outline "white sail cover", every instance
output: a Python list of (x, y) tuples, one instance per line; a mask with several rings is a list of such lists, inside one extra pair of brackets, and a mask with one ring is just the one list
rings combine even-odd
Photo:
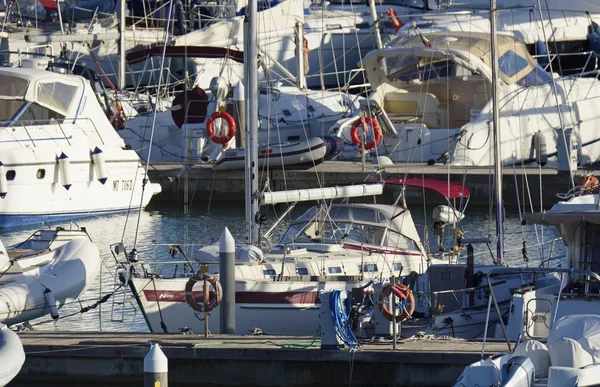
[(267, 192), (263, 193), (261, 200), (261, 204), (292, 203), (306, 201), (311, 201), (344, 198), (365, 196), (380, 195), (383, 191), (383, 184), (361, 184), (363, 185), (342, 186), (308, 189)]

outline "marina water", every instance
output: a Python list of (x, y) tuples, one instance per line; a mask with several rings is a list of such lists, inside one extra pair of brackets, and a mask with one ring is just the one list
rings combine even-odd
[[(133, 247), (138, 223), (138, 212), (127, 214), (88, 218), (77, 220), (79, 226), (86, 227), (92, 239), (99, 246), (105, 266), (100, 275), (79, 300), (60, 309), (60, 318), (56, 323), (48, 316), (30, 322), (33, 330), (80, 331), (107, 331), (148, 332), (148, 328), (133, 298), (128, 294), (123, 322), (111, 321), (112, 299), (84, 313), (78, 313), (82, 307), (90, 306), (114, 290), (114, 272), (116, 265), (109, 245), (122, 241), (128, 251)], [(155, 259), (152, 244), (179, 244), (190, 259), (195, 249), (204, 244), (216, 243), (224, 227), (228, 227), (237, 243), (244, 243), (245, 236), (243, 203), (220, 203), (209, 206), (205, 203), (196, 204), (189, 215), (184, 215), (181, 206), (168, 202), (151, 202), (150, 206), (140, 213), (136, 247), (142, 260)], [(541, 257), (548, 259), (551, 252), (554, 259), (552, 265), (564, 264), (565, 249), (562, 241), (556, 241), (559, 235), (555, 227), (523, 226), (516, 207), (506, 210), (505, 229), (505, 265), (539, 267)], [(467, 209), (465, 218), (462, 222), (465, 239), (489, 237), (495, 233), (495, 224), (488, 207), (471, 207)], [(431, 208), (407, 203), (422, 238), (426, 230), (431, 252), (437, 251), (436, 238), (432, 232)], [(6, 246), (21, 242), (40, 227), (34, 225), (29, 227), (1, 230), (0, 237)], [(485, 244), (475, 244), (475, 262), (491, 262), (490, 249), (495, 254), (496, 246), (492, 243), (489, 250)], [(307, 209), (307, 205), (297, 208), (282, 222), (270, 240), (275, 243), (291, 221)], [(275, 209), (265, 209), (266, 220), (262, 226), (265, 233), (276, 219)], [(454, 241), (452, 229), (447, 226), (444, 240), (446, 247), (451, 249)], [(525, 238), (529, 262), (524, 261), (522, 251)], [(461, 251), (461, 262), (465, 261), (465, 251)], [(53, 224), (68, 228), (69, 224)], [(180, 254), (174, 260), (183, 260)], [(120, 310), (113, 315), (121, 317)], [(250, 332), (236, 332), (244, 335)], [(167, 254), (163, 259), (171, 259)]]

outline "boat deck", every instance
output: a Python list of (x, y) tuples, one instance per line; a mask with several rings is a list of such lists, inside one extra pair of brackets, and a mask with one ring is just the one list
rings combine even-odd
[[(28, 386), (42, 383), (46, 386), (72, 384), (92, 386), (107, 385), (141, 385), (143, 378), (143, 360), (152, 342), (158, 342), (169, 361), (169, 382), (171, 386), (357, 386), (439, 386), (451, 384), (460, 374), (465, 366), (481, 358), (481, 342), (456, 339), (432, 339), (400, 340), (395, 351), (390, 341), (375, 341), (363, 344), (359, 350), (320, 350), (320, 341), (312, 337), (214, 335), (206, 338), (202, 335), (188, 334), (112, 333), (34, 331), (20, 333), (27, 357), (24, 367), (11, 386)], [(486, 355), (507, 350), (506, 343), (497, 341), (486, 344)]]

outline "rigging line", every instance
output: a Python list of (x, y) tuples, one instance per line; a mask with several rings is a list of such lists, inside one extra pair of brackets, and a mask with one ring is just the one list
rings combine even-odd
[[(544, 37), (544, 41), (546, 42), (547, 60), (548, 58), (551, 74), (551, 82), (557, 110), (561, 128), (561, 133), (566, 148), (568, 145), (566, 139), (564, 117), (561, 109), (560, 108), (560, 103), (558, 97), (558, 92), (556, 83), (554, 78), (552, 75), (553, 71), (553, 67), (549, 52), (548, 45), (548, 40), (545, 29), (543, 23), (543, 16), (541, 8), (541, 1), (537, 0), (537, 3), (540, 20), (542, 24), (542, 33)], [(571, 187), (575, 187), (573, 172), (571, 168), (569, 168), (569, 174), (571, 182)], [(549, 22), (552, 27), (553, 24), (552, 19), (548, 11)], [(572, 149), (566, 149), (567, 154), (571, 153)], [(555, 49), (557, 49), (556, 41), (556, 37), (554, 37)], [(568, 103), (568, 96), (565, 96), (565, 103)], [(559, 68), (562, 74), (562, 69), (560, 66), (560, 57), (559, 59)], [(545, 0), (546, 6), (549, 10), (547, 0)], [(564, 84), (563, 87), (564, 90)]]
[[(145, 174), (143, 180), (137, 222), (133, 247), (135, 249), (137, 242), (139, 231), (145, 186), (148, 180), (148, 173), (151, 156), (152, 146), (157, 115), (157, 105), (159, 97), (158, 91), (160, 91), (162, 84), (162, 71), (160, 72), (158, 81), (156, 102), (153, 111), (152, 129), (150, 139), (150, 147), (148, 153), (148, 158), (146, 161)], [(173, 0), (169, 1), (169, 7), (167, 25), (165, 32), (165, 36), (161, 60), (161, 70), (163, 69), (166, 55), (167, 44), (169, 35), (168, 31), (170, 27), (172, 16)]]

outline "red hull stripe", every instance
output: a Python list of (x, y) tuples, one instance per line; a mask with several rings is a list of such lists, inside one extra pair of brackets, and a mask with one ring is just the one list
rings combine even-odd
[[(316, 304), (320, 303), (319, 297), (317, 292), (236, 292), (236, 303), (255, 304)], [(145, 289), (143, 292), (146, 299), (151, 302), (180, 302), (185, 302), (184, 290), (157, 290), (156, 292), (152, 289)], [(194, 291), (193, 295), (196, 300), (203, 300), (203, 291)]]

